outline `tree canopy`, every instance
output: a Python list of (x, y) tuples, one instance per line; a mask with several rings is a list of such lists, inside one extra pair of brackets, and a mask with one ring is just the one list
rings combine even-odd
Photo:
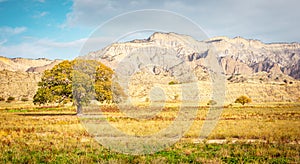
[(41, 80), (38, 84), (39, 88), (34, 97), (34, 104), (57, 103), (63, 103), (70, 102), (74, 100), (76, 105), (80, 108), (82, 104), (94, 98), (100, 102), (112, 100), (112, 78), (113, 72), (110, 68), (99, 62), (94, 60), (87, 60), (78, 59), (71, 61), (64, 61), (59, 64), (55, 66), (50, 70), (46, 70), (43, 75)]
[(54, 102), (59, 103), (70, 101), (72, 100), (72, 75), (71, 73), (73, 69), (73, 62), (68, 61), (64, 61), (59, 64), (55, 66), (50, 70), (46, 70), (43, 75), (40, 82), (38, 84), (39, 88), (34, 96), (33, 102), (36, 104), (41, 104), (50, 103)]

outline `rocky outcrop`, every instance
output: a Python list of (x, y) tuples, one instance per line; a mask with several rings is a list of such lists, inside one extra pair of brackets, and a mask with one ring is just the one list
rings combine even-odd
[[(229, 57), (245, 64), (250, 68), (251, 68), (253, 73), (263, 71), (271, 73), (282, 74), (282, 73), (290, 76), (296, 79), (300, 78), (298, 74), (296, 73), (300, 71), (296, 66), (299, 61), (300, 57), (300, 43), (274, 43), (266, 44), (261, 42), (257, 40), (250, 40), (238, 37), (232, 39), (225, 37), (218, 37), (209, 40), (214, 47), (218, 50), (218, 55), (221, 56)], [(226, 73), (233, 73), (229, 70), (225, 70)]]
[(253, 73), (254, 71), (246, 64), (239, 60), (235, 59), (234, 59), (231, 57), (225, 56), (227, 57), (222, 57), (220, 61), (223, 69), (226, 74), (240, 74), (249, 75)]
[[(256, 40), (250, 40), (238, 37), (232, 39), (225, 37), (217, 37), (202, 41), (198, 41), (189, 36), (172, 33), (155, 33), (147, 39), (130, 42), (120, 43), (116, 43), (96, 52), (89, 54), (89, 56), (92, 56), (113, 68), (117, 67), (119, 62), (134, 54), (140, 54), (134, 58), (150, 55), (150, 63), (156, 62), (153, 60), (158, 60), (165, 61), (165, 63), (158, 63), (167, 71), (172, 72), (182, 64), (188, 63), (193, 69), (200, 66), (204, 68), (204, 69), (210, 66), (204, 61), (208, 59), (209, 54), (217, 57), (222, 66), (224, 73), (228, 75), (235, 74), (241, 74), (250, 75), (250, 74), (263, 71), (274, 74), (285, 74), (297, 79), (300, 79), (299, 75), (300, 43), (278, 43), (266, 44)], [(154, 54), (161, 56), (164, 52), (183, 61), (180, 64), (166, 58), (157, 58)], [(160, 72), (156, 68), (152, 68), (156, 73)], [(186, 74), (182, 70), (179, 74)]]
[(300, 70), (299, 72), (300, 68), (300, 60), (297, 61), (299, 62), (296, 62), (290, 66), (288, 67), (281, 68), (282, 72), (284, 72), (286, 74), (290, 75), (295, 78), (298, 79), (300, 79)]
[[(198, 83), (199, 94), (194, 94), (197, 87), (193, 87), (188, 92), (192, 98), (201, 97), (204, 103), (211, 99), (212, 83), (215, 79), (214, 75), (217, 65), (221, 65), (219, 73), (223, 74), (227, 76), (226, 101), (231, 104), (237, 96), (246, 94), (253, 98), (255, 102), (274, 101), (297, 101), (299, 94), (299, 82), (293, 78), (299, 79), (300, 65), (300, 43), (280, 43), (266, 44), (256, 40), (250, 40), (238, 37), (232, 39), (227, 37), (219, 37), (198, 41), (189, 36), (172, 33), (155, 33), (146, 39), (122, 43), (115, 43), (95, 52), (90, 53), (85, 57), (99, 60), (114, 69), (117, 75), (118, 79), (123, 79), (120, 83), (122, 87), (128, 87), (126, 91), (133, 99), (143, 101), (151, 98), (151, 90), (156, 87), (162, 89), (166, 96), (166, 101), (173, 101), (176, 99), (182, 99), (180, 91), (182, 85), (193, 82)], [(267, 92), (268, 97), (254, 89), (263, 87), (263, 92)]]

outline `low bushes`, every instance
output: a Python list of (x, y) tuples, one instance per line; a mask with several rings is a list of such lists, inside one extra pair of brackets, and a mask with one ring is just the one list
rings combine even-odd
[(8, 97), (6, 102), (9, 103), (15, 100), (15, 98), (11, 96), (9, 97)]

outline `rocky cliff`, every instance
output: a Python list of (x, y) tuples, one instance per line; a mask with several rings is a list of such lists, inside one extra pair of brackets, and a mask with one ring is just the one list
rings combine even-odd
[[(211, 53), (217, 57), (226, 75), (239, 74), (248, 75), (259, 72), (265, 72), (275, 74), (284, 74), (292, 77), (296, 79), (300, 79), (300, 43), (274, 43), (266, 44), (256, 40), (246, 39), (238, 37), (232, 39), (227, 37), (217, 37), (202, 41), (198, 41), (189, 36), (172, 33), (155, 33), (147, 39), (143, 40), (136, 40), (131, 42), (121, 43), (116, 43), (96, 52), (91, 53), (88, 55), (100, 60), (113, 68), (126, 57), (133, 54), (139, 54), (133, 60), (142, 63), (138, 58), (144, 57), (150, 59), (149, 63), (154, 63), (158, 59), (157, 55), (167, 53), (171, 54), (185, 62), (187, 62), (195, 68), (199, 67), (199, 66), (203, 68), (208, 67), (204, 61), (207, 57)], [(181, 65), (175, 62), (174, 64), (169, 62), (167, 58), (162, 57), (158, 60), (164, 60), (165, 58), (166, 63), (160, 63), (165, 71), (176, 72), (172, 71)]]
[[(299, 73), (300, 71), (299, 63), (300, 59), (300, 43), (274, 43), (266, 44), (261, 42), (257, 40), (250, 40), (238, 37), (232, 39), (225, 37), (221, 37), (219, 38), (213, 38), (205, 43), (211, 43), (217, 49), (223, 65), (224, 69), (227, 74), (237, 73), (246, 74), (260, 72), (264, 71), (264, 72), (281, 74), (282, 73), (290, 76), (296, 79), (300, 79)], [(236, 62), (230, 67), (225, 68), (228, 66), (227, 62)]]
[[(130, 96), (138, 101), (144, 101), (151, 97), (151, 91), (153, 87), (158, 86), (163, 89), (168, 100), (181, 99), (180, 94), (180, 84), (196, 81), (188, 75), (192, 72), (196, 75), (198, 86), (202, 92), (195, 96), (200, 96), (206, 103), (211, 97), (211, 86), (212, 68), (217, 66), (209, 62), (215, 58), (220, 65), (222, 74), (226, 76), (227, 81), (226, 102), (233, 102), (235, 98), (241, 95), (246, 94), (253, 98), (255, 102), (268, 101), (296, 101), (300, 98), (299, 89), (299, 81), (294, 79), (300, 79), (299, 73), (300, 43), (278, 43), (266, 44), (256, 40), (246, 39), (238, 37), (232, 39), (227, 37), (218, 37), (200, 41), (196, 40), (189, 36), (172, 33), (157, 33), (152, 34), (148, 39), (140, 40), (136, 40), (129, 42), (112, 44), (99, 51), (88, 53), (87, 58), (97, 59), (114, 69), (123, 80), (124, 86), (129, 85), (127, 89)], [(254, 89), (264, 88), (260, 91)], [(267, 92), (268, 97), (264, 96)], [(275, 88), (278, 89), (275, 94)], [(175, 83), (174, 86), (169, 84)]]

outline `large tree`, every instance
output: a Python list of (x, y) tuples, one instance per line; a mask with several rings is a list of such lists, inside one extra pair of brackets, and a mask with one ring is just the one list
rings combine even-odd
[(34, 104), (56, 103), (60, 103), (69, 102), (73, 100), (77, 107), (77, 112), (81, 113), (82, 104), (89, 102), (89, 100), (95, 99), (101, 102), (105, 101), (112, 100), (112, 77), (113, 71), (108, 67), (97, 61), (93, 60), (87, 60), (78, 59), (71, 61), (64, 61), (59, 64), (55, 66), (50, 70), (45, 71), (40, 83), (38, 84), (39, 88), (34, 97)]
[(64, 61), (59, 64), (55, 66), (50, 70), (46, 70), (43, 75), (40, 82), (38, 84), (39, 88), (34, 96), (34, 98), (33, 102), (36, 104), (54, 103), (52, 102), (60, 103), (73, 100), (72, 99), (72, 77), (71, 73), (73, 69), (72, 66), (72, 62), (68, 61)]

